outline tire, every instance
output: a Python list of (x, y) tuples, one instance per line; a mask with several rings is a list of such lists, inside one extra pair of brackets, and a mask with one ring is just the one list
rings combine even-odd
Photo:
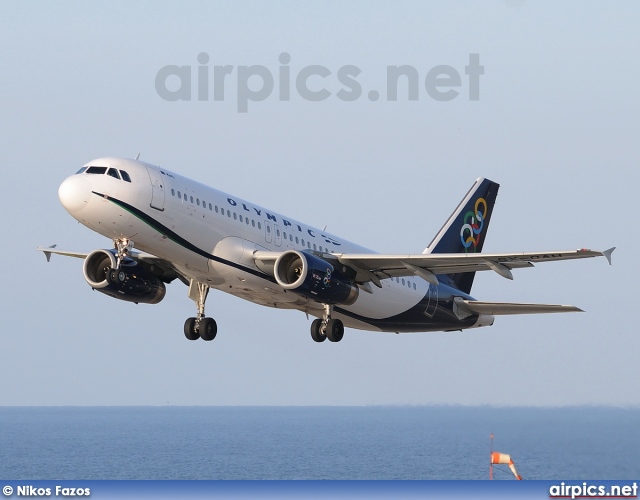
[(321, 332), (322, 320), (320, 319), (315, 319), (311, 325), (311, 335), (312, 339), (316, 342), (322, 342), (328, 337)]
[(118, 274), (116, 270), (112, 268), (108, 268), (105, 272), (105, 277), (109, 283), (114, 284), (119, 284), (117, 281), (117, 276)]
[(216, 337), (217, 331), (217, 325), (216, 321), (212, 318), (204, 318), (200, 321), (199, 328), (199, 337), (206, 341), (211, 341)]
[(328, 322), (326, 330), (326, 335), (330, 342), (337, 342), (341, 341), (344, 335), (344, 326), (341, 320), (337, 319), (333, 319)]
[(189, 340), (196, 340), (201, 337), (196, 330), (195, 327), (196, 318), (190, 317), (185, 321), (184, 328), (184, 333), (185, 337)]

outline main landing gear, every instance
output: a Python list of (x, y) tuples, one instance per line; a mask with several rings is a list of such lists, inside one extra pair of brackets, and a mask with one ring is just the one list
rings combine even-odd
[(314, 341), (318, 342), (322, 342), (327, 339), (332, 342), (339, 342), (344, 337), (344, 326), (341, 320), (337, 319), (331, 319), (332, 306), (327, 304), (323, 304), (324, 308), (323, 318), (314, 320), (311, 325), (311, 336)]
[(217, 324), (213, 318), (205, 317), (205, 303), (209, 290), (209, 286), (195, 280), (191, 280), (189, 291), (189, 298), (195, 301), (198, 309), (197, 316), (188, 318), (185, 322), (184, 327), (184, 333), (186, 338), (190, 340), (197, 340), (199, 337), (206, 341), (210, 341), (214, 339), (217, 333)]

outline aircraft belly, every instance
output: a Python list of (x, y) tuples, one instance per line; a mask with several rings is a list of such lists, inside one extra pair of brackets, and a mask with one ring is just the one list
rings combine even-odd
[(398, 315), (410, 309), (418, 304), (424, 298), (423, 294), (417, 293), (395, 287), (387, 283), (383, 283), (383, 288), (372, 287), (373, 293), (360, 292), (358, 300), (353, 305), (340, 307), (357, 315), (373, 319), (383, 319)]

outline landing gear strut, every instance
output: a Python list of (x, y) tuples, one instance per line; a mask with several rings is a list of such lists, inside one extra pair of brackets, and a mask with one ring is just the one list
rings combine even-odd
[(119, 238), (113, 238), (114, 249), (116, 250), (116, 264), (114, 268), (106, 267), (104, 271), (106, 279), (111, 283), (119, 286), (123, 284), (126, 279), (126, 273), (120, 270), (120, 267), (123, 260), (126, 259), (129, 253), (134, 248), (134, 242), (126, 238), (123, 237)]
[(311, 326), (311, 336), (314, 341), (318, 342), (322, 342), (327, 339), (332, 342), (339, 342), (344, 337), (344, 326), (341, 320), (337, 319), (331, 319), (332, 306), (328, 304), (323, 304), (324, 310), (323, 318), (314, 320)]
[(122, 237), (113, 239), (114, 247), (116, 251), (116, 258), (117, 258), (115, 271), (119, 270), (122, 261), (127, 257), (129, 253), (134, 247), (134, 242), (126, 238)]
[(195, 280), (191, 280), (189, 291), (189, 297), (196, 302), (198, 312), (196, 317), (191, 317), (186, 320), (184, 326), (184, 333), (186, 338), (190, 340), (197, 340), (199, 337), (206, 341), (210, 341), (214, 339), (217, 333), (217, 324), (213, 318), (205, 317), (205, 302), (208, 294), (209, 288), (207, 284), (199, 282)]

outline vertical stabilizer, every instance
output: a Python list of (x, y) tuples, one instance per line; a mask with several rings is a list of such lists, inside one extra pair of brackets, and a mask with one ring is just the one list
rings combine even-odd
[[(423, 253), (481, 253), (488, 229), (499, 186), (500, 185), (484, 178), (479, 178), (466, 195)], [(456, 287), (466, 293), (470, 293), (475, 273), (468, 272), (449, 275)]]

